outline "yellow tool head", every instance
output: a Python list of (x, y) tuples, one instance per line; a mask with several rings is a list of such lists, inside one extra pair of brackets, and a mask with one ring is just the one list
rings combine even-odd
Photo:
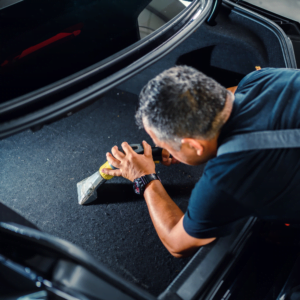
[(105, 168), (108, 169), (112, 169), (112, 168), (109, 163), (108, 161), (102, 165), (99, 170), (100, 175), (106, 180), (109, 180), (113, 178), (115, 176), (108, 175), (101, 172), (101, 170)]

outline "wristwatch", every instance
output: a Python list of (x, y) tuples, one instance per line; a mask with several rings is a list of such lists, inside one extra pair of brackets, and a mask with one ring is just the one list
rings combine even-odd
[(146, 175), (139, 178), (136, 178), (133, 182), (133, 188), (135, 193), (140, 195), (144, 195), (143, 194), (148, 183), (149, 183), (154, 180), (158, 180), (161, 181), (161, 180), (158, 175), (154, 173), (155, 174)]

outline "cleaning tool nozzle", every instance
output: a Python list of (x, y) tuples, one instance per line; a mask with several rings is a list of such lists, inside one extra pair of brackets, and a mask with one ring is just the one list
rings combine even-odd
[[(102, 169), (106, 168), (107, 169), (116, 169), (108, 163), (110, 162), (105, 162), (96, 173), (78, 183), (77, 182), (78, 202), (80, 205), (87, 204), (97, 199), (97, 189), (102, 185), (108, 180), (112, 179), (114, 176), (109, 175), (102, 173)], [(160, 162), (162, 158), (162, 149), (157, 147), (152, 147), (152, 152), (153, 158), (155, 162)], [(132, 149), (139, 154), (143, 154), (144, 150), (142, 144), (131, 144)]]
[(110, 169), (112, 169), (111, 165), (107, 162), (105, 162), (96, 173), (78, 183), (77, 182), (78, 202), (80, 205), (87, 204), (97, 199), (97, 191), (98, 187), (105, 183), (108, 180), (112, 179), (115, 176), (108, 175), (101, 172), (101, 170), (105, 168)]
[(102, 174), (102, 169), (106, 168), (107, 169), (113, 169), (111, 165), (110, 165), (108, 161), (102, 165), (99, 170), (100, 174), (105, 180), (109, 180), (113, 178), (114, 176), (103, 173)]

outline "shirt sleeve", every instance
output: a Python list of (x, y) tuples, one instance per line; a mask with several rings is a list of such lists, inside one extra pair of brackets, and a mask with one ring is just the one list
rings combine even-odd
[(256, 84), (257, 80), (267, 75), (267, 74), (271, 74), (274, 72), (275, 68), (262, 68), (264, 69), (256, 70), (246, 75), (239, 83), (236, 91), (235, 94), (238, 93), (242, 92), (245, 89), (247, 89), (253, 85)]
[(240, 204), (231, 196), (213, 184), (204, 173), (202, 177), (195, 187), (190, 198), (189, 204), (183, 220), (183, 226), (186, 232), (191, 236), (197, 238), (209, 238), (225, 236), (231, 233), (236, 222), (242, 218), (250, 215), (249, 211)]

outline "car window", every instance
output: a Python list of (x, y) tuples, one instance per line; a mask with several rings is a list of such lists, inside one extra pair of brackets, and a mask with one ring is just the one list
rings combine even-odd
[(1, 43), (0, 52), (0, 103), (20, 96), (54, 82), (99, 62), (137, 42), (161, 27), (185, 9), (191, 2), (179, 0), (105, 0), (0, 0), (0, 39)]

